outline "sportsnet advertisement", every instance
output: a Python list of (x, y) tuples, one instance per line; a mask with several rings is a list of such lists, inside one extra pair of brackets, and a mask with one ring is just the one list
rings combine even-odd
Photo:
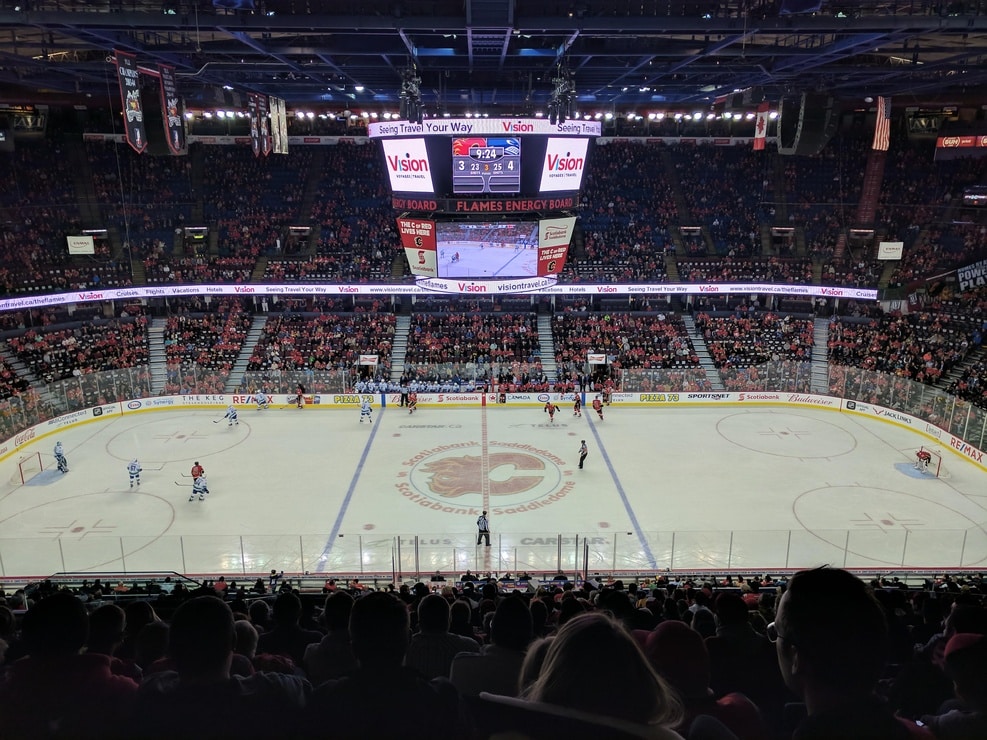
[(576, 217), (565, 217), (563, 218), (543, 219), (539, 221), (538, 254), (538, 276), (560, 274), (565, 264), (576, 221)]
[(434, 189), (429, 158), (423, 138), (394, 140), (385, 139), (381, 141), (385, 158), (386, 169), (392, 191), (400, 193), (421, 193), (434, 194)]
[(397, 221), (401, 244), (405, 251), (411, 273), (415, 275), (421, 275), (429, 277), (437, 277), (435, 221), (400, 217)]

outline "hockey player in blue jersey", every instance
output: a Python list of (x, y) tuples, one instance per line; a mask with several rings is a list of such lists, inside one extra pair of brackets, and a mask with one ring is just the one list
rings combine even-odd
[(130, 487), (133, 488), (135, 484), (139, 487), (141, 483), (140, 476), (142, 469), (139, 461), (135, 458), (128, 464), (127, 468), (130, 480)]
[(232, 404), (228, 408), (226, 413), (223, 418), (228, 419), (228, 426), (238, 425), (238, 417), (236, 408)]
[(372, 408), (370, 402), (366, 400), (364, 400), (361, 405), (360, 423), (363, 423), (365, 416), (372, 425)]
[(204, 501), (205, 497), (209, 492), (205, 475), (202, 475), (195, 479), (193, 484), (192, 493), (189, 498), (189, 502), (193, 501), (197, 495), (200, 501)]
[(257, 406), (257, 410), (268, 409), (270, 400), (268, 395), (263, 391), (257, 391), (254, 395), (254, 400)]

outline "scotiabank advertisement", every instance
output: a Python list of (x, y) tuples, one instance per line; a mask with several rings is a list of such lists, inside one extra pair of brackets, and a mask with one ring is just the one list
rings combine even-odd
[(561, 273), (566, 261), (567, 253), (572, 237), (576, 220), (575, 216), (562, 218), (544, 219), (539, 221), (538, 259), (537, 273), (539, 276), (556, 275)]
[(433, 277), (437, 277), (435, 222), (430, 220), (416, 219), (402, 217), (397, 219), (397, 223), (402, 246), (405, 251), (409, 266), (412, 274)]

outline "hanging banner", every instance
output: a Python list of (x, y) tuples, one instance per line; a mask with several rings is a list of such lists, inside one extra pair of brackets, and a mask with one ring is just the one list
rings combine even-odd
[(285, 101), (282, 98), (270, 97), (271, 117), (271, 131), (273, 146), (272, 144), (273, 153), (278, 154), (288, 154), (286, 111)]
[(141, 153), (147, 148), (147, 141), (144, 123), (144, 114), (140, 96), (139, 77), (135, 56), (119, 51), (114, 51), (121, 94), (125, 132), (127, 142), (137, 153)]
[(260, 134), (260, 126), (258, 114), (258, 101), (259, 95), (255, 93), (248, 93), (248, 113), (250, 129), (250, 138), (252, 150), (256, 158), (260, 156), (261, 141)]
[(268, 100), (266, 96), (258, 94), (257, 99), (261, 153), (266, 157), (270, 155), (272, 147), (272, 143), (270, 131), (270, 121), (268, 113)]
[(164, 127), (169, 149), (174, 155), (182, 155), (187, 154), (187, 146), (184, 117), (184, 105), (177, 92), (177, 85), (173, 67), (165, 65), (158, 65), (160, 76), (160, 88)]

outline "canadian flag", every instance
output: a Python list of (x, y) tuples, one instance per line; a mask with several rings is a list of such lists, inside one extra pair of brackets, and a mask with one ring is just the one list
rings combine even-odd
[(762, 102), (759, 106), (757, 111), (755, 123), (755, 135), (753, 145), (753, 150), (764, 150), (766, 141), (766, 133), (768, 122), (768, 109), (769, 107), (767, 102)]

